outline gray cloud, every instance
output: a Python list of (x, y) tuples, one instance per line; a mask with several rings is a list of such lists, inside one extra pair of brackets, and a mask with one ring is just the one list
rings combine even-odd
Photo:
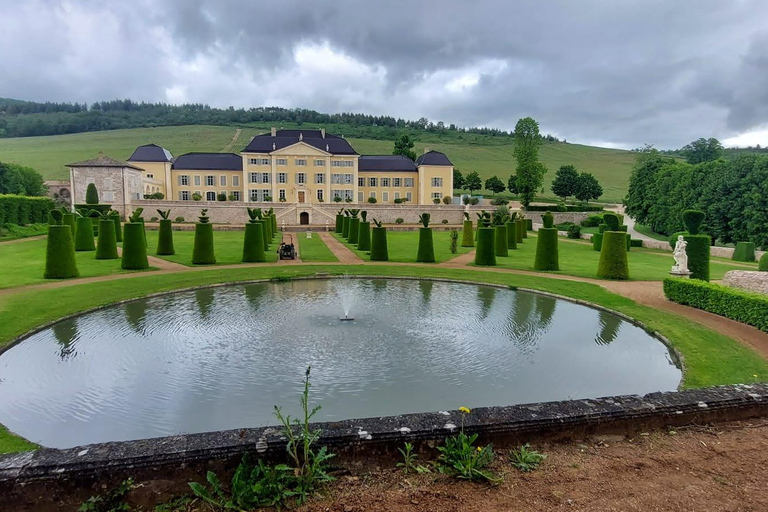
[(768, 4), (760, 0), (705, 0), (610, 2), (602, 0), (496, 1), (447, 0), (414, 2), (405, 0), (374, 1), (342, 0), (312, 2), (293, 0), (140, 0), (134, 3), (87, 0), (19, 2), (0, 0), (0, 95), (27, 99), (89, 101), (119, 97), (156, 101), (195, 101), (216, 105), (305, 107), (327, 112), (350, 110), (412, 118), (426, 117), (460, 125), (490, 125), (510, 130), (519, 117), (530, 115), (539, 120), (543, 130), (571, 140), (635, 147), (647, 142), (674, 148), (700, 136), (725, 138), (768, 125), (768, 30)]

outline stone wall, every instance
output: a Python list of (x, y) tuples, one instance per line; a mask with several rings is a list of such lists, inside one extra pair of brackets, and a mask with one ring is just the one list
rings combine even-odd
[(97, 167), (78, 167), (75, 172), (71, 174), (74, 178), (71, 189), (74, 204), (84, 204), (87, 187), (89, 183), (95, 183), (99, 196), (99, 203), (104, 204), (111, 204), (113, 209), (124, 215), (132, 213), (132, 204), (140, 194), (142, 187), (142, 179), (141, 172), (132, 168)]
[(723, 279), (724, 285), (752, 292), (760, 293), (768, 295), (768, 272), (758, 271), (731, 270), (726, 273)]
[[(647, 248), (663, 250), (672, 252), (673, 248), (669, 245), (668, 241), (652, 240), (643, 240), (643, 247)], [(713, 246), (710, 249), (711, 256), (731, 259), (735, 248)], [(755, 251), (757, 261), (766, 251)]]

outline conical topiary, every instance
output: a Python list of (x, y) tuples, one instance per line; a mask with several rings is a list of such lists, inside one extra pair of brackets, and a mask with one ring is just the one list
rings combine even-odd
[(343, 219), (342, 225), (342, 229), (341, 234), (342, 238), (348, 238), (349, 234), (349, 225), (350, 217), (348, 211), (347, 211), (345, 216)]
[(554, 217), (550, 212), (546, 212), (542, 217), (543, 227), (538, 230), (538, 234), (536, 252), (534, 264), (534, 269), (544, 271), (555, 271), (559, 270), (558, 231), (554, 226)]
[(361, 211), (361, 219), (358, 226), (357, 249), (361, 251), (370, 251), (370, 222), (367, 221), (367, 211)]
[(484, 227), (477, 230), (477, 246), (475, 254), (475, 264), (479, 266), (496, 266), (495, 245), (495, 228), (489, 227)]
[(700, 234), (700, 227), (704, 220), (705, 216), (704, 212), (697, 210), (685, 210), (682, 215), (682, 219), (688, 232), (683, 235), (684, 239), (687, 243), (686, 251), (688, 258), (688, 269), (691, 273), (690, 277), (696, 279), (710, 281), (710, 262), (711, 240), (710, 236), (705, 234)]
[(359, 231), (359, 220), (358, 215), (360, 211), (359, 209), (349, 209), (351, 217), (349, 222), (348, 241), (351, 244), (356, 244), (358, 239)]
[(344, 214), (343, 215), (344, 210), (343, 208), (338, 211), (335, 217), (335, 233), (339, 233), (340, 234), (342, 233)]
[(65, 279), (78, 277), (79, 273), (76, 264), (74, 242), (71, 227), (62, 223), (63, 214), (57, 210), (53, 210), (51, 217), (51, 223), (49, 223), (48, 234), (46, 245), (46, 263), (44, 275), (44, 279)]
[(146, 246), (144, 242), (144, 227), (142, 223), (138, 222), (129, 222), (124, 225), (123, 232), (123, 246), (121, 268), (128, 270), (138, 270), (149, 268), (147, 257)]
[(97, 189), (94, 183), (88, 183), (86, 190), (86, 194), (85, 201), (87, 205), (95, 205), (99, 204), (99, 197)]
[(386, 228), (382, 226), (382, 223), (374, 219), (375, 226), (372, 230), (371, 237), (370, 261), (388, 261), (388, 254), (387, 235)]
[(274, 240), (274, 238), (278, 232), (278, 227), (277, 222), (276, 215), (273, 208), (270, 208), (269, 212), (269, 216), (271, 220), (271, 229), (272, 237)]
[(495, 250), (495, 255), (498, 257), (507, 257), (508, 255), (507, 226), (503, 224), (494, 226), (495, 232), (495, 240), (494, 244)]
[(192, 261), (193, 264), (203, 265), (214, 264), (216, 263), (213, 234), (213, 227), (207, 214), (207, 209), (202, 209), (199, 221), (195, 227), (195, 232)]
[(626, 248), (626, 233), (619, 230), (620, 222), (617, 215), (611, 212), (604, 214), (603, 219), (605, 226), (605, 230), (603, 233), (602, 244), (597, 276), (604, 279), (612, 279), (625, 280), (629, 278), (628, 260)]
[(106, 217), (99, 220), (99, 229), (98, 242), (96, 252), (95, 259), (99, 260), (118, 259), (119, 255), (117, 249), (116, 235), (114, 223), (110, 218)]
[(264, 241), (263, 223), (260, 221), (261, 213), (261, 209), (252, 209), (248, 208), (249, 220), (245, 227), (245, 231), (242, 262), (266, 262), (265, 246)]
[(70, 226), (73, 240), (74, 241), (76, 233), (76, 219), (74, 214), (70, 212), (62, 212), (62, 220), (61, 224)]
[(175, 250), (173, 236), (173, 229), (172, 220), (169, 218), (170, 214), (170, 210), (157, 210), (161, 217), (159, 222), (158, 239), (158, 243), (156, 253), (158, 255), (175, 255)]
[(516, 241), (518, 244), (522, 244), (524, 238), (523, 234), (525, 230), (525, 220), (518, 217), (515, 221), (517, 230), (516, 229), (516, 234), (517, 238)]
[(147, 244), (146, 235), (146, 231), (144, 223), (144, 220), (142, 216), (143, 212), (143, 208), (139, 207), (130, 215), (129, 219), (131, 223), (136, 223), (141, 224), (142, 228), (142, 235), (144, 242), (145, 248)]
[(115, 226), (115, 233), (117, 242), (123, 242), (122, 224), (119, 212), (113, 210), (110, 213), (110, 218), (113, 222)]
[(428, 227), (431, 215), (428, 213), (424, 213), (419, 216), (419, 220), (423, 227), (419, 229), (419, 241), (416, 261), (422, 263), (432, 263), (436, 261), (435, 257), (433, 240), (432, 229)]
[(473, 224), (470, 218), (468, 212), (464, 212), (464, 217), (462, 233), (462, 240), (461, 247), (474, 247), (474, 235)]
[(88, 217), (81, 214), (76, 221), (75, 248), (76, 251), (95, 251), (95, 243), (93, 231), (92, 220)]
[(522, 222), (522, 238), (528, 238), (528, 231), (532, 231), (532, 219), (526, 218), (523, 213), (520, 213), (520, 218)]
[(271, 239), (271, 220), (263, 217), (257, 222), (262, 226), (263, 243), (265, 252), (269, 250), (269, 247)]
[(768, 271), (768, 252), (765, 252), (761, 257), (758, 263), (758, 271)]
[(513, 250), (517, 250), (517, 226), (514, 219), (509, 221), (505, 224), (507, 231), (507, 239), (508, 249)]

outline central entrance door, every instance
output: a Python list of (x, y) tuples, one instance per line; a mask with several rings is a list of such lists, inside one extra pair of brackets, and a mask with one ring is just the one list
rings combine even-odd
[(308, 225), (309, 223), (309, 213), (307, 212), (301, 212), (300, 215), (300, 225)]
[(304, 203), (305, 201), (305, 191), (298, 191), (298, 202), (300, 203)]

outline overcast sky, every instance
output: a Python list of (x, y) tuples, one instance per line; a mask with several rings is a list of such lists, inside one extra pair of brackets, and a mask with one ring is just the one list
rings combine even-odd
[(427, 0), (229, 0), (0, 0), (0, 96), (22, 99), (89, 102), (117, 98), (178, 103), (198, 102), (220, 107), (282, 106), (308, 108), (328, 113), (349, 111), (455, 123), (462, 126), (490, 126), (511, 130), (519, 117), (533, 116), (544, 131), (574, 142), (633, 148), (649, 142), (661, 148), (678, 147), (698, 137), (717, 137), (731, 144), (768, 144), (768, 1), (764, 0)]

